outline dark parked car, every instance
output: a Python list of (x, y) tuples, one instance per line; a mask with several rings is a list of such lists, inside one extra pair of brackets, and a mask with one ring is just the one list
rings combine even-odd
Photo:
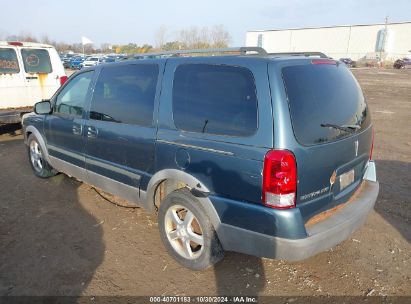
[(69, 64), (69, 68), (72, 69), (76, 69), (80, 70), (85, 59), (85, 57), (81, 56), (75, 56), (77, 57), (72, 57)]
[(339, 61), (344, 63), (347, 67), (351, 68), (356, 67), (356, 61), (351, 60), (353, 59), (347, 58), (340, 58), (340, 60)]
[(399, 59), (395, 61), (393, 67), (397, 69), (406, 68), (411, 68), (411, 59), (409, 58), (402, 58), (404, 59)]
[(108, 63), (113, 63), (119, 61), (121, 61), (123, 57), (107, 56), (103, 57), (99, 59), (99, 64)]
[[(248, 56), (244, 47), (241, 55), (130, 60), (86, 68), (72, 75), (67, 83), (57, 91), (51, 100), (36, 103), (34, 112), (23, 116), (23, 131), (28, 149), (28, 156), (35, 175), (45, 178), (62, 172), (159, 214), (158, 222), (161, 238), (168, 252), (181, 264), (192, 269), (205, 269), (220, 260), (224, 251), (234, 251), (264, 257), (292, 260), (301, 260), (333, 247), (349, 237), (354, 230), (361, 226), (374, 206), (379, 190), (372, 154), (373, 132), (369, 109), (357, 81), (345, 66), (332, 59), (297, 56), (270, 56), (261, 48), (251, 48), (259, 53)], [(57, 186), (49, 191), (59, 191)]]
[(70, 68), (70, 59), (65, 58), (62, 60), (63, 66), (63, 67), (67, 69)]
[(62, 61), (64, 68), (70, 68), (70, 62), (72, 58), (76, 56), (75, 54), (66, 54), (62, 57)]

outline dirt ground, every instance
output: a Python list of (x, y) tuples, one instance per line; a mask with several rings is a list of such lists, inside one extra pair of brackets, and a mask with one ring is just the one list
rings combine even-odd
[(18, 126), (0, 127), (0, 219), (0, 295), (228, 295), (400, 295), (411, 295), (411, 135), (411, 70), (399, 70), (356, 69), (354, 73), (362, 86), (370, 106), (375, 127), (375, 145), (374, 152), (380, 184), (380, 194), (374, 211), (369, 217), (365, 225), (344, 242), (333, 249), (301, 262), (263, 259), (234, 253), (226, 253), (225, 259), (214, 267), (203, 272), (193, 272), (178, 265), (168, 256), (160, 240), (155, 215), (150, 215), (139, 209), (125, 209), (106, 202), (88, 186), (62, 175), (46, 180), (37, 178), (32, 174)]

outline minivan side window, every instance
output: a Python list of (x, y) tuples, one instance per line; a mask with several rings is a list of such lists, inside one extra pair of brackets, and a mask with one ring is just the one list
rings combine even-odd
[(54, 112), (72, 116), (77, 116), (81, 117), (83, 113), (87, 95), (88, 90), (89, 90), (93, 75), (94, 71), (89, 71), (80, 74), (76, 76), (68, 82), (66, 86), (60, 91), (56, 99), (54, 107)]
[(185, 64), (179, 66), (175, 72), (173, 87), (173, 116), (176, 127), (181, 130), (202, 133), (231, 136), (251, 136), (256, 132), (258, 120), (256, 88), (254, 78), (251, 71), (243, 67), (221, 65), (199, 64)]
[(32, 49), (27, 48), (21, 50), (22, 58), (23, 58), (24, 68), (27, 73), (52, 73), (52, 68), (50, 58), (48, 51), (44, 49)]
[(20, 71), (17, 55), (14, 49), (8, 48), (0, 48), (0, 74), (8, 74), (19, 73)]
[(92, 100), (90, 112), (90, 119), (119, 123), (140, 125), (141, 126), (152, 126), (154, 104), (159, 68), (157, 64), (128, 64), (126, 65), (119, 65), (103, 68), (96, 83)]

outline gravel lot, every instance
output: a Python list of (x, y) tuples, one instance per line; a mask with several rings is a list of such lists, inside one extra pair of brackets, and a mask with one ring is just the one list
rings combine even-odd
[(375, 140), (374, 157), (381, 189), (375, 210), (369, 217), (366, 224), (346, 241), (331, 250), (301, 262), (292, 263), (279, 260), (262, 259), (235, 253), (227, 253), (225, 259), (214, 268), (201, 272), (190, 271), (175, 263), (167, 254), (160, 241), (155, 215), (150, 215), (139, 209), (125, 209), (106, 202), (89, 187), (61, 174), (48, 180), (36, 178), (32, 173), (18, 125), (0, 128), (0, 295), (229, 295), (374, 295), (411, 295), (411, 135), (411, 70), (355, 69), (354, 73), (361, 84), (370, 105), (375, 127)]

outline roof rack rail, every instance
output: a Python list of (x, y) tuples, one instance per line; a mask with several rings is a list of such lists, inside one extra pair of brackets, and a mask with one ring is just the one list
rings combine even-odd
[(269, 56), (298, 56), (313, 57), (328, 58), (329, 58), (328, 56), (321, 52), (285, 52), (283, 53), (268, 53)]
[[(149, 58), (162, 57), (169, 56), (169, 57), (182, 55), (193, 54), (204, 54), (227, 53), (233, 53), (238, 52), (242, 55), (246, 55), (248, 54), (253, 55), (266, 56), (267, 52), (263, 48), (259, 47), (233, 47), (229, 48), (216, 48), (204, 49), (182, 50), (164, 51), (160, 52), (146, 53), (135, 54), (130, 57), (140, 57)], [(255, 54), (249, 54), (253, 52)]]

